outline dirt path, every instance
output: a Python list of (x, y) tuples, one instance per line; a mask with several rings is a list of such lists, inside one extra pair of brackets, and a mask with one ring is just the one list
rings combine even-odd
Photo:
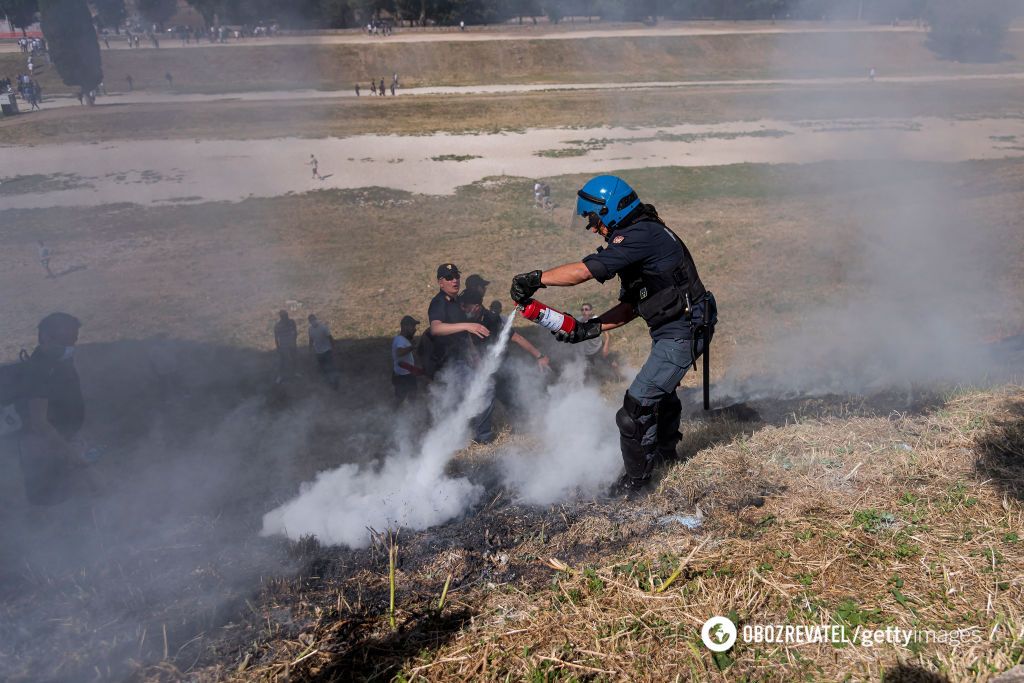
[[(167, 202), (238, 200), (251, 196), (272, 196), (328, 188), (382, 187), (441, 195), (490, 176), (541, 177), (606, 170), (666, 166), (701, 166), (743, 163), (801, 163), (828, 160), (895, 159), (950, 162), (1024, 155), (1024, 119), (950, 120), (923, 118), (910, 120), (768, 121), (652, 128), (534, 129), (496, 134), (401, 136), (361, 136), (315, 140), (288, 138), (253, 141), (220, 140), (188, 141), (175, 140), (127, 141), (101, 145), (73, 144), (34, 146), (19, 157), (18, 176), (6, 178), (0, 188), (0, 207), (13, 208), (89, 205), (117, 202), (156, 204)], [(307, 162), (311, 153), (317, 156), (323, 180), (313, 179)]]
[[(567, 90), (625, 90), (655, 88), (771, 87), (810, 87), (835, 86), (866, 87), (872, 85), (866, 78), (803, 78), (667, 81), (599, 83), (492, 84), (460, 86), (437, 86), (399, 89), (398, 96), (433, 95), (468, 95), (522, 93)], [(144, 104), (233, 101), (325, 100), (356, 97), (354, 91), (298, 89), (300, 90), (256, 91), (226, 94), (171, 93), (147, 92), (116, 93), (97, 99), (97, 106)], [(1024, 80), (1024, 72), (1019, 73), (912, 76), (896, 76), (876, 79), (873, 85), (896, 84), (922, 84), (971, 81)], [(46, 109), (80, 106), (76, 97), (59, 96), (48, 99), (44, 104)], [(375, 97), (364, 87), (361, 96)]]

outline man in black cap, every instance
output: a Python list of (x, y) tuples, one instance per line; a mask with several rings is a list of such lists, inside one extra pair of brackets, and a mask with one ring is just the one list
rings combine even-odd
[[(490, 336), (490, 331), (482, 324), (467, 321), (465, 314), (456, 299), (460, 288), (461, 276), (459, 269), (452, 262), (438, 266), (437, 273), (439, 292), (431, 301), (428, 310), (429, 331), (432, 339), (432, 367), (435, 373), (451, 366), (455, 381), (463, 386), (467, 385), (472, 375), (472, 366), (476, 357), (471, 340), (473, 336), (482, 339)], [(475, 441), (486, 444), (494, 439), (491, 427), (492, 402), (488, 400), (488, 404), (474, 420)]]
[(424, 370), (414, 364), (413, 349), (413, 341), (419, 321), (407, 315), (400, 320), (400, 334), (393, 338), (391, 349), (392, 363), (393, 367), (392, 382), (395, 391), (396, 407), (408, 400), (414, 400), (418, 392), (416, 377), (424, 375)]

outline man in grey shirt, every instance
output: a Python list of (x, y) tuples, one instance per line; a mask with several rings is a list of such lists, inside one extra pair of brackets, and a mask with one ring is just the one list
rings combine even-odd
[(310, 314), (308, 318), (309, 326), (308, 331), (309, 347), (314, 355), (321, 373), (332, 389), (337, 390), (339, 385), (339, 374), (335, 366), (334, 359), (333, 338), (327, 325), (320, 322), (314, 314)]

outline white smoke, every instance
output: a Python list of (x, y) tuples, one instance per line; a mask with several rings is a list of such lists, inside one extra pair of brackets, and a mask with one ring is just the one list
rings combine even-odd
[(484, 489), (463, 477), (448, 477), (444, 469), (455, 453), (468, 443), (471, 420), (485, 407), (493, 385), (493, 376), (499, 367), (510, 336), (514, 316), (509, 316), (499, 336), (474, 374), (467, 388), (461, 386), (460, 377), (450, 375), (439, 379), (432, 393), (442, 399), (440, 414), (417, 447), (407, 439), (377, 469), (348, 464), (318, 475), (314, 481), (302, 486), (296, 498), (264, 515), (262, 535), (284, 535), (294, 540), (311, 534), (324, 544), (361, 548), (369, 545), (368, 528), (381, 529), (399, 527), (422, 530), (455, 518), (478, 500)]
[(526, 403), (531, 406), (528, 423), (532, 427), (529, 447), (518, 447), (501, 454), (501, 467), (506, 485), (517, 492), (521, 502), (533, 504), (548, 504), (569, 498), (592, 495), (607, 487), (619, 473), (621, 466), (618, 432), (615, 426), (615, 407), (603, 398), (597, 387), (584, 384), (585, 361), (581, 358), (564, 367), (556, 382), (549, 386), (541, 400)]

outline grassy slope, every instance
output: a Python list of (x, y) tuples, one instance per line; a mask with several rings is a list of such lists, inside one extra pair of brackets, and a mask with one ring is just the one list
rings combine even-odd
[[(992, 65), (962, 65), (939, 61), (924, 46), (924, 33), (836, 33), (824, 35), (806, 34), (740, 34), (712, 36), (628, 38), (602, 38), (583, 40), (501, 40), (484, 42), (317, 45), (261, 45), (257, 43), (177, 49), (103, 50), (102, 57), (108, 91), (126, 90), (125, 76), (131, 74), (137, 89), (168, 90), (164, 73), (171, 72), (177, 92), (222, 92), (308, 88), (350, 90), (356, 81), (366, 86), (370, 79), (389, 81), (396, 70), (405, 86), (499, 83), (594, 82), (733, 79), (779, 77), (862, 76), (872, 64), (884, 75), (907, 74), (996, 72), (1017, 69), (1013, 61)], [(38, 79), (46, 93), (68, 92), (53, 68), (43, 68)], [(25, 69), (22, 54), (0, 54), (0, 74), (12, 75)], [(1024, 54), (1024, 35), (1012, 33), (1005, 48), (1012, 54)]]
[[(1019, 394), (938, 397), (925, 411), (890, 420), (850, 403), (791, 405), (799, 424), (690, 423), (683, 448), (696, 458), (667, 472), (658, 494), (638, 504), (585, 504), (537, 510), (503, 503), (442, 531), (451, 539), (440, 551), (429, 533), (405, 537), (398, 632), (389, 631), (381, 602), (386, 584), (378, 555), (307, 549), (314, 577), (271, 581), (234, 628), (204, 635), (200, 677), (225, 678), (245, 660), (251, 680), (282, 670), (306, 652), (319, 651), (290, 669), (301, 679), (340, 670), (416, 673), (444, 681), (458, 674), (487, 678), (568, 677), (609, 670), (606, 676), (659, 680), (672, 671), (703, 680), (717, 665), (693, 643), (695, 626), (710, 613), (735, 609), (743, 620), (809, 623), (839, 618), (874, 624), (1020, 624), (1019, 543), (1019, 471), (984, 459), (1019, 450)], [(504, 282), (524, 267), (568, 261), (593, 248), (593, 239), (527, 209), (529, 180), (507, 179), (463, 188), (453, 197), (426, 197), (369, 189), (220, 204), (149, 209), (131, 206), (4, 212), (0, 287), (22, 293), (0, 303), (7, 330), (5, 358), (30, 340), (40, 311), (61, 307), (83, 317), (85, 345), (146, 338), (158, 333), (220, 345), (224, 354), (269, 348), (273, 312), (291, 298), (320, 313), (342, 341), (351, 394), (387, 397), (386, 343), (401, 313), (422, 313), (435, 287), (431, 269), (449, 259), (494, 281), (492, 296), (504, 299)], [(889, 172), (947, 186), (977, 218), (971, 227), (1006, 245), (993, 269), (1005, 275), (992, 286), (1018, 304), (1004, 320), (976, 310), (979, 333), (1000, 335), (1024, 325), (1020, 218), (1022, 161), (880, 168), (840, 164), (642, 170), (629, 175), (688, 241), (724, 312), (715, 372), (736, 361), (735, 350), (767, 341), (768, 325), (795, 323), (802, 306), (827, 301), (842, 277), (844, 235), (856, 232), (842, 218), (863, 200), (885, 201)], [(834, 678), (837, 670), (871, 678), (895, 662), (896, 650), (742, 649), (733, 652), (733, 671), (761, 678)], [(693, 548), (693, 536), (657, 525), (654, 514), (689, 511), (697, 501), (709, 514), (710, 541), (666, 596), (649, 595)], [(1016, 653), (1002, 641), (962, 653), (931, 646), (914, 663), (948, 670), (955, 677), (1005, 666)], [(38, 236), (55, 246), (54, 267), (86, 262), (89, 268), (52, 283), (43, 279), (32, 243)], [(576, 308), (583, 298), (610, 304), (614, 288), (589, 284), (580, 291), (548, 291), (549, 304)], [(263, 497), (274, 499), (337, 455), (316, 451)], [(648, 346), (642, 327), (635, 325), (616, 335), (615, 347), (635, 364)], [(449, 572), (456, 575), (449, 609), (439, 622), (427, 608)], [(568, 195), (581, 178), (553, 178), (555, 198)], [(536, 561), (553, 555), (568, 563), (569, 571), (547, 570)], [(768, 495), (763, 508), (739, 505), (751, 495)], [(488, 458), (482, 451), (463, 455), (464, 467)], [(177, 676), (165, 665), (139, 677)], [(483, 527), (505, 530), (482, 546)], [(884, 514), (895, 520), (869, 529)]]
[[(871, 406), (854, 403), (799, 405), (784, 425), (687, 422), (683, 450), (697, 455), (666, 473), (656, 493), (637, 502), (558, 506), (529, 514), (504, 502), (461, 524), (470, 529), (426, 540), (424, 533), (404, 537), (399, 552), (397, 628), (389, 628), (385, 611), (388, 582), (386, 553), (379, 550), (351, 576), (323, 580), (304, 577), (262, 591), (259, 615), (248, 618), (247, 633), (271, 633), (192, 674), (199, 680), (266, 680), (287, 671), (293, 680), (342, 680), (375, 676), (385, 680), (669, 681), (836, 681), (841, 680), (984, 681), (1022, 661), (1024, 651), (1018, 636), (1024, 623), (1021, 577), (1024, 487), (1019, 459), (1024, 445), (1024, 389), (948, 394), (925, 413), (873, 417)], [(740, 645), (715, 657), (700, 643), (700, 626), (712, 615), (730, 615), (738, 625), (834, 625), (843, 628), (850, 645)], [(864, 645), (856, 630), (894, 627), (922, 632), (963, 630), (965, 647), (936, 642)], [(691, 512), (697, 504), (705, 511), (704, 526), (698, 535), (657, 521), (660, 516)], [(319, 568), (335, 554), (306, 546), (307, 560)], [(445, 579), (455, 577), (444, 610), (436, 609)], [(282, 611), (291, 615), (292, 623), (260, 616)], [(157, 679), (161, 671), (153, 667), (142, 676)]]

